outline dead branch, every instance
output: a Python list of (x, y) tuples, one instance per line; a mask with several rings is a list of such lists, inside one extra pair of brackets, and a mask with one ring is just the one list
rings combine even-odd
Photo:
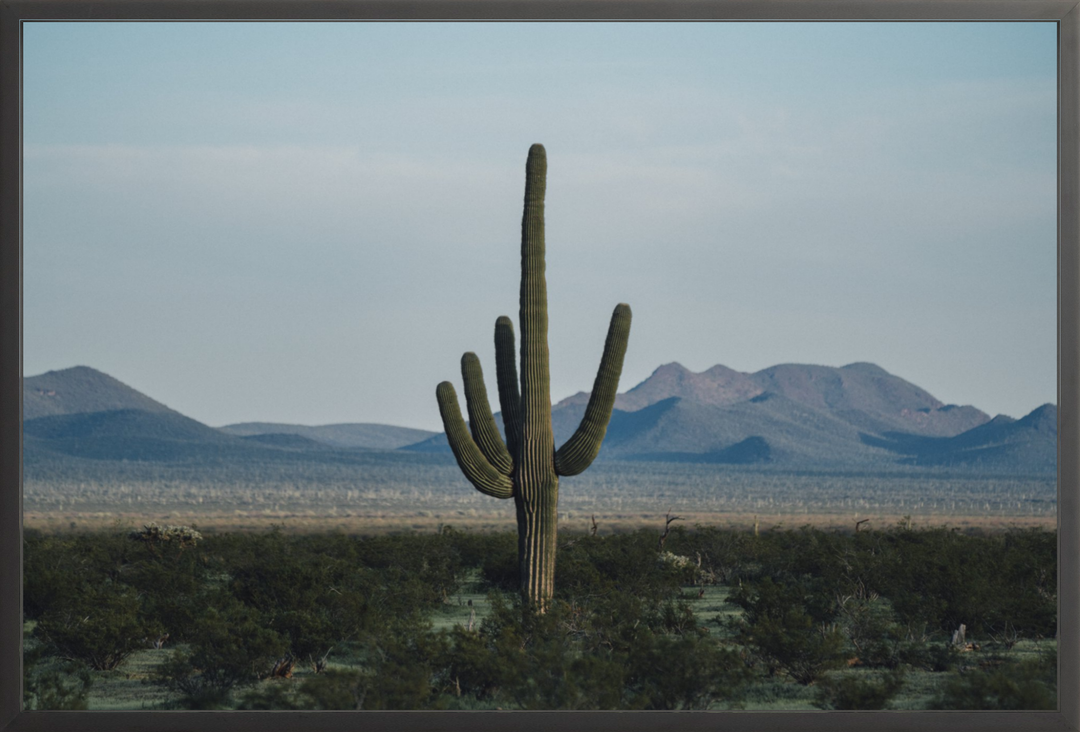
[(275, 662), (271, 669), (270, 678), (291, 678), (296, 659), (290, 654), (286, 654)]
[(323, 672), (326, 668), (328, 661), (328, 657), (334, 646), (331, 646), (318, 660), (309, 654), (309, 661), (314, 673), (318, 674)]
[(665, 516), (665, 527), (663, 532), (659, 539), (658, 550), (662, 552), (667, 538), (670, 532), (670, 526), (674, 521), (685, 520), (681, 517), (676, 516), (672, 517), (669, 512)]

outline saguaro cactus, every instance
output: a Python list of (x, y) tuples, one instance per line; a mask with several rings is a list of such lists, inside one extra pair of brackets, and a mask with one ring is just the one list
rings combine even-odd
[(480, 492), (501, 499), (514, 498), (516, 508), (521, 589), (525, 601), (542, 611), (553, 594), (557, 524), (558, 477), (579, 474), (589, 466), (598, 453), (609, 422), (628, 341), (632, 311), (626, 303), (617, 305), (612, 315), (601, 361), (584, 417), (570, 440), (555, 450), (551, 419), (547, 300), (545, 273), (544, 200), (546, 184), (546, 152), (541, 144), (530, 147), (527, 163), (521, 251), (520, 323), (521, 331), (521, 367), (520, 390), (516, 364), (513, 323), (506, 315), (498, 318), (495, 325), (495, 348), (498, 391), (506, 439), (503, 443), (490, 408), (479, 361), (473, 352), (464, 353), (461, 363), (469, 420), (466, 428), (452, 383), (444, 381), (437, 386), (437, 400), (449, 442), (461, 471)]

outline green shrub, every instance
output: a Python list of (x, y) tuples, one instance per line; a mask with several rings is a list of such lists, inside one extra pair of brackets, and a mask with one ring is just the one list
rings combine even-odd
[(1040, 658), (1005, 664), (991, 670), (972, 669), (962, 673), (954, 673), (944, 684), (940, 693), (930, 702), (929, 709), (967, 710), (1053, 710), (1057, 708), (1057, 654), (1051, 651)]
[(47, 644), (61, 657), (84, 662), (94, 669), (105, 671), (116, 669), (133, 651), (146, 647), (148, 637), (157, 636), (161, 631), (144, 615), (138, 595), (134, 589), (107, 582), (97, 586), (85, 586), (70, 593), (59, 608), (47, 611), (41, 615), (33, 631), (35, 636)]
[[(297, 685), (291, 680), (277, 679), (262, 687), (253, 687), (245, 691), (240, 697), (235, 709), (244, 711), (255, 710), (298, 710), (315, 708), (298, 693)], [(222, 703), (227, 703), (230, 695), (226, 694), (221, 697)], [(214, 708), (209, 706), (202, 708)]]
[(767, 577), (757, 582), (745, 583), (729, 596), (728, 601), (743, 608), (743, 617), (735, 620), (733, 625), (737, 642), (749, 648), (757, 661), (763, 665), (770, 676), (781, 671), (802, 684), (811, 684), (827, 670), (840, 666), (844, 662), (843, 637), (837, 628), (814, 618), (809, 605), (815, 600), (801, 583), (781, 583)]
[(36, 620), (48, 611), (55, 611), (75, 591), (83, 586), (92, 570), (89, 560), (86, 556), (75, 551), (71, 541), (57, 536), (43, 536), (39, 533), (27, 531), (24, 538), (23, 593), (23, 610), (25, 619)]
[(356, 670), (333, 670), (306, 679), (301, 683), (300, 692), (305, 701), (304, 708), (323, 710), (357, 710), (365, 708), (364, 702), (372, 682), (373, 673)]
[[(892, 675), (861, 672), (831, 678), (827, 672), (855, 656), (860, 666), (896, 671), (908, 667), (951, 673), (936, 702), (943, 708), (1041, 708), (1054, 691), (1054, 674), (1016, 668), (972, 670), (975, 654), (960, 654), (948, 641), (957, 617), (976, 638), (995, 632), (1008, 641), (1052, 635), (1057, 626), (1054, 532), (1022, 531), (973, 536), (947, 530), (830, 532), (808, 529), (760, 532), (674, 527), (660, 552), (657, 529), (607, 536), (563, 535), (558, 548), (555, 599), (546, 614), (526, 613), (518, 598), (516, 535), (467, 533), (445, 528), (437, 534), (360, 538), (336, 535), (220, 534), (189, 541), (134, 541), (124, 532), (55, 536), (26, 532), (24, 608), (45, 659), (26, 679), (35, 704), (78, 705), (85, 696), (78, 665), (115, 668), (128, 654), (165, 635), (175, 649), (156, 677), (187, 708), (230, 708), (235, 695), (249, 709), (358, 709), (448, 708), (697, 709), (738, 706), (743, 700), (806, 699), (812, 692), (800, 685), (818, 683), (818, 704), (830, 708), (867, 708), (887, 701)], [(467, 576), (478, 571), (489, 587), (507, 590), (490, 594), (490, 613), (472, 632), (459, 625), (436, 634), (428, 621)], [(742, 611), (722, 641), (701, 630), (696, 601), (685, 595), (687, 584), (726, 581), (736, 584), (727, 599)], [(258, 682), (287, 653), (301, 663), (328, 652), (352, 670), (329, 670), (308, 678)]]
[(45, 661), (45, 648), (40, 646), (25, 653), (23, 661), (23, 707), (28, 710), (87, 710), (89, 691), (92, 685), (92, 677), (86, 667), (71, 661), (58, 663)]
[(154, 681), (180, 696), (179, 706), (192, 709), (227, 708), (234, 686), (252, 683), (267, 675), (273, 662), (286, 653), (286, 642), (279, 634), (265, 627), (264, 619), (255, 611), (227, 597), (218, 597), (198, 619), (191, 633), (187, 649), (174, 651), (155, 674)]
[(366, 666), (371, 674), (359, 676), (358, 703), (365, 709), (383, 710), (398, 709), (424, 709), (441, 708), (439, 682), (443, 680), (436, 662), (446, 654), (444, 637), (419, 627), (410, 632), (380, 637), (371, 643)]
[(629, 654), (627, 661), (628, 702), (632, 708), (667, 710), (708, 709), (718, 704), (738, 706), (752, 677), (751, 671), (734, 650), (724, 648), (709, 633), (689, 632), (677, 635), (645, 633)]
[(152, 553), (159, 553), (165, 551), (179, 551), (196, 546), (203, 537), (196, 529), (186, 526), (169, 525), (162, 527), (155, 523), (146, 524), (141, 530), (132, 530), (127, 537), (135, 541), (143, 543)]
[[(493, 542), (486, 554), (479, 565), (481, 577), (489, 588), (510, 592), (520, 591), (519, 569), (517, 551), (517, 539), (516, 535), (503, 534), (502, 541)], [(560, 574), (557, 569), (556, 576)], [(560, 560), (557, 554), (557, 562)]]
[(545, 614), (529, 613), (518, 600), (490, 594), (491, 613), (474, 632), (457, 626), (448, 632), (449, 647), (441, 665), (452, 695), (472, 698), (494, 705), (527, 709), (705, 709), (720, 703), (736, 704), (751, 673), (736, 653), (727, 649), (697, 625), (687, 605), (672, 597), (658, 606), (625, 593), (611, 592), (567, 600), (555, 599)]
[(890, 701), (900, 692), (904, 684), (904, 672), (900, 669), (894, 669), (879, 676), (868, 678), (853, 674), (846, 674), (835, 677), (826, 677), (820, 681), (814, 703), (818, 708), (840, 710), (877, 710), (886, 709)]

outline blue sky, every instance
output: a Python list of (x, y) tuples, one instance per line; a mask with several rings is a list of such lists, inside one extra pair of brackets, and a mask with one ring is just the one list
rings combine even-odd
[(591, 386), (613, 305), (629, 301), (635, 316), (621, 388), (631, 388), (662, 363), (677, 361), (698, 372), (718, 363), (746, 372), (785, 362), (836, 365), (869, 360), (949, 401), (1018, 417), (1056, 397), (1056, 29), (1053, 23), (763, 24), (33, 23), (25, 26), (24, 156), (25, 296), (24, 369), (28, 375), (85, 363), (213, 426), (239, 421), (378, 422), (439, 429), (434, 386), (445, 378), (460, 383), (460, 353), (473, 349), (493, 379), (492, 329), (497, 315), (516, 317), (524, 156), (533, 141), (548, 147), (548, 269), (553, 401)]

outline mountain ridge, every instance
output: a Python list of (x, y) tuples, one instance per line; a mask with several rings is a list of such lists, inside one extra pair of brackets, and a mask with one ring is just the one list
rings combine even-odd
[[(643, 381), (618, 395), (599, 458), (609, 459), (778, 464), (795, 467), (885, 464), (918, 464), (906, 450), (922, 439), (937, 446), (935, 455), (941, 464), (968, 465), (971, 453), (950, 455), (946, 453), (974, 449), (962, 441), (946, 441), (994, 421), (1023, 422), (1001, 415), (994, 418), (971, 405), (946, 404), (923, 389), (869, 362), (856, 362), (840, 367), (782, 363), (754, 373), (741, 373), (720, 364), (696, 374), (675, 361), (658, 367)], [(579, 422), (589, 398), (588, 392), (579, 392), (552, 405), (552, 423), (557, 445), (569, 438)], [(1037, 423), (1043, 426), (1044, 443), (1018, 447), (1025, 440), (1013, 439), (1013, 452), (1023, 453), (1028, 447), (1039, 456), (1029, 460), (1022, 454), (1013, 455), (1015, 464), (1048, 471), (1046, 456), (1051, 449), (1056, 457), (1056, 421), (1051, 435), (1043, 418)], [(444, 435), (440, 434), (404, 449), (422, 452), (450, 452)], [(1010, 431), (1034, 428), (1034, 417)], [(977, 432), (966, 442), (974, 444), (987, 437)], [(1004, 469), (1009, 461), (1000, 459), (994, 464)]]
[[(719, 364), (697, 374), (675, 361), (658, 367), (643, 381), (616, 397), (615, 407), (627, 411), (636, 411), (663, 399), (675, 396), (703, 404), (723, 406), (740, 402), (771, 392), (809, 406), (834, 412), (864, 413), (859, 426), (870, 429), (908, 429), (920, 434), (951, 435), (990, 420), (990, 416), (972, 406), (945, 404), (924, 390), (872, 363), (856, 362), (840, 367), (788, 363), (775, 365), (752, 373), (739, 372)], [(589, 392), (579, 392), (556, 403), (553, 408), (587, 404)]]
[[(648, 378), (618, 396), (599, 459), (785, 466), (790, 468), (892, 465), (977, 467), (994, 470), (1050, 471), (1056, 467), (1057, 407), (1044, 404), (1018, 420), (1002, 415), (993, 418), (974, 407), (945, 404), (922, 389), (871, 363), (859, 362), (838, 367), (783, 363), (748, 375), (719, 364), (697, 374), (674, 362), (659, 366)], [(24, 398), (30, 402), (24, 425), (28, 457), (64, 454), (83, 458), (172, 460), (177, 459), (280, 459), (341, 460), (358, 451), (450, 452), (444, 434), (383, 424), (351, 423), (312, 426), (250, 421), (214, 428), (188, 418), (107, 375), (87, 367), (76, 367), (24, 379)], [(589, 396), (582, 391), (553, 405), (552, 422), (558, 444), (569, 438), (581, 419)]]

